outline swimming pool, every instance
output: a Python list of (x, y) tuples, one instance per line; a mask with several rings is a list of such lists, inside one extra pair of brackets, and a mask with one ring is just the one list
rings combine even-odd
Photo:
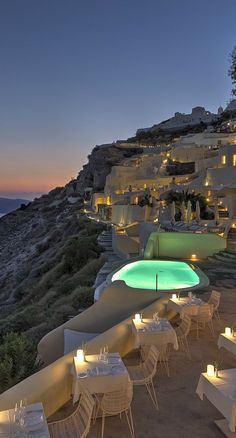
[(153, 260), (137, 260), (139, 261), (130, 262), (119, 269), (112, 275), (111, 280), (113, 282), (117, 280), (123, 280), (128, 286), (132, 288), (154, 290), (168, 290), (192, 288), (198, 286), (201, 282), (199, 274), (200, 269), (196, 269), (191, 265), (185, 262), (179, 261)]

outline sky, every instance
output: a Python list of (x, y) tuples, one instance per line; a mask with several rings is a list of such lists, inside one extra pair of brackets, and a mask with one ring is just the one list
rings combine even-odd
[(54, 187), (63, 185), (78, 174), (93, 146), (97, 144), (107, 143), (132, 136), (138, 128), (150, 126), (170, 117), (176, 111), (189, 113), (192, 107), (202, 105), (214, 113), (220, 105), (225, 106), (230, 98), (231, 83), (227, 75), (229, 64), (229, 54), (236, 43), (235, 21), (236, 13), (236, 0), (42, 0), (0, 0), (0, 195), (27, 192), (46, 192)]

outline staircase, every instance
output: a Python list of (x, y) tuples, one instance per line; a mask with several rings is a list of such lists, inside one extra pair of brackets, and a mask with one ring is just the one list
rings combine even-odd
[(208, 257), (209, 260), (213, 262), (218, 262), (229, 265), (227, 266), (229, 267), (236, 268), (236, 252), (227, 249), (225, 250), (215, 254), (212, 256)]
[(228, 231), (227, 242), (227, 250), (229, 250), (236, 253), (236, 228), (230, 228), (229, 233)]

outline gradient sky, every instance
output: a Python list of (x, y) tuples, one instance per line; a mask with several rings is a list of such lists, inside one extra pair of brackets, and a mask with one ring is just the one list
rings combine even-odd
[(149, 126), (171, 116), (176, 111), (189, 112), (193, 106), (201, 105), (212, 111), (216, 111), (219, 105), (225, 106), (230, 97), (231, 84), (227, 74), (229, 63), (229, 54), (236, 42), (235, 22), (236, 14), (236, 0), (50, 0), (0, 0), (0, 193), (27, 191), (46, 191), (58, 185), (63, 185), (72, 177), (76, 176), (94, 145), (113, 141), (133, 135), (137, 128)]

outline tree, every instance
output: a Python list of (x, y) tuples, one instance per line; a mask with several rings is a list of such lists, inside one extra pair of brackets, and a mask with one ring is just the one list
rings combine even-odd
[(232, 51), (230, 55), (230, 67), (228, 71), (228, 74), (231, 79), (233, 87), (231, 92), (233, 96), (236, 96), (236, 89), (235, 84), (236, 86), (236, 46), (235, 46)]
[(192, 206), (192, 210), (196, 212), (196, 202), (199, 201), (200, 208), (202, 215), (205, 213), (206, 207), (206, 201), (205, 197), (200, 194), (196, 194), (193, 192), (189, 192), (188, 190), (179, 192), (173, 190), (173, 191), (168, 192), (168, 193), (165, 197), (166, 202), (168, 205), (172, 203), (174, 201), (176, 205), (176, 208), (180, 210), (181, 208), (182, 202), (184, 202), (186, 207), (189, 200), (190, 200)]

